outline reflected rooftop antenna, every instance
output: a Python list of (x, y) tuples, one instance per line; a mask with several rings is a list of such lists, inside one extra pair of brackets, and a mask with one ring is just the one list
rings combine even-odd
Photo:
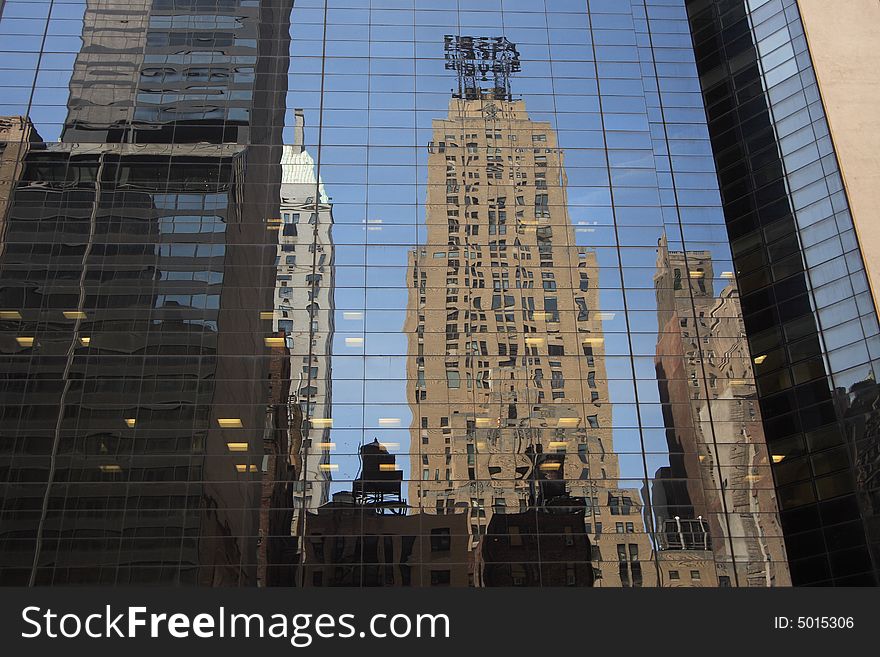
[(521, 70), (519, 55), (515, 44), (504, 37), (478, 37), (446, 35), (444, 38), (446, 69), (458, 71), (458, 97), (467, 100), (487, 99), (492, 100), (512, 100), (510, 82), (511, 74)]

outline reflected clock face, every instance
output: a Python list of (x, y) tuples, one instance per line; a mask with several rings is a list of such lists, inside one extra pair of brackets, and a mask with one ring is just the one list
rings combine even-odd
[(498, 112), (498, 107), (494, 104), (490, 103), (484, 107), (482, 111), (485, 118), (488, 119), (496, 119)]

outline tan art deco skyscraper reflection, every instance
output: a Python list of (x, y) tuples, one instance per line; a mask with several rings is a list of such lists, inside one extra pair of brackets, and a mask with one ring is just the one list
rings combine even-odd
[[(645, 529), (638, 490), (618, 488), (619, 465), (612, 443), (612, 421), (604, 362), (604, 342), (598, 292), (596, 253), (576, 246), (567, 206), (564, 157), (550, 123), (530, 120), (523, 100), (514, 100), (498, 82), (489, 92), (466, 87), (450, 101), (448, 117), (434, 121), (428, 161), (427, 242), (410, 254), (408, 317), (408, 401), (413, 410), (410, 503), (426, 513), (468, 514), (470, 544), (475, 553), (486, 555), (487, 541), (513, 541), (509, 522), (493, 537), (493, 516), (535, 513), (537, 508), (556, 504), (578, 506), (585, 511), (580, 529), (565, 528), (591, 537), (598, 586), (656, 585), (651, 543)], [(591, 557), (585, 549), (555, 557), (570, 562), (561, 584), (582, 585), (582, 567)], [(517, 564), (510, 575), (510, 583), (537, 583), (527, 564)]]

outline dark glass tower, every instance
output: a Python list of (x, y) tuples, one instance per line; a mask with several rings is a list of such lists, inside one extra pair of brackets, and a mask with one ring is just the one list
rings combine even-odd
[(825, 115), (796, 3), (792, 1), (687, 0), (687, 8), (742, 303), (768, 445), (770, 450), (794, 585), (877, 585), (880, 562), (878, 547), (878, 461), (877, 316)]
[(25, 154), (8, 202), (0, 264), (0, 306), (18, 311), (4, 314), (2, 405), (3, 490), (0, 579), (4, 584), (129, 583), (195, 583), (217, 585), (253, 585), (256, 581), (258, 517), (264, 433), (270, 399), (269, 374), (273, 358), (264, 341), (265, 325), (255, 307), (272, 307), (277, 237), (265, 226), (279, 212), (281, 143), (286, 75), (281, 54), (287, 53), (289, 5), (251, 0), (160, 0), (121, 4), (89, 1), (83, 17), (82, 46), (72, 67), (67, 115), (59, 143), (34, 144)]

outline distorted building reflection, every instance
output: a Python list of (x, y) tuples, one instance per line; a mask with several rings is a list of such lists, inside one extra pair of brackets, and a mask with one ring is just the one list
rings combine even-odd
[(271, 321), (272, 381), (270, 405), (280, 415), (267, 424), (267, 434), (275, 437), (264, 444), (265, 452), (263, 474), (264, 497), (260, 530), (260, 586), (294, 585), (302, 547), (298, 538), (308, 531), (305, 515), (329, 502), (330, 426), (320, 420), (331, 416), (331, 354), (334, 308), (333, 218), (331, 201), (318, 177), (315, 162), (305, 146), (305, 118), (303, 110), (294, 111), (293, 144), (284, 144), (281, 154), (280, 216), (268, 225), (278, 236), (274, 298), (271, 309), (260, 314), (262, 319)]
[[(846, 451), (839, 448), (827, 455), (826, 460), (820, 460), (815, 468), (822, 475), (827, 471), (841, 468), (851, 463), (858, 493), (857, 498), (863, 517), (867, 518), (868, 531), (874, 534), (880, 533), (880, 460), (880, 387), (872, 377), (851, 385), (849, 392), (841, 388), (836, 391), (835, 399), (839, 414), (843, 419), (846, 443)], [(794, 464), (790, 471), (798, 471), (798, 461), (804, 461), (801, 454), (791, 453)], [(780, 454), (776, 461), (783, 467), (788, 467), (788, 455)], [(873, 558), (880, 561), (880, 546), (871, 544)], [(849, 458), (848, 464), (846, 459), (847, 451)]]
[[(877, 507), (865, 502), (876, 494), (853, 459), (843, 458), (863, 421), (848, 415), (849, 397), (860, 396), (862, 382), (878, 380), (876, 240), (869, 227), (874, 225), (876, 201), (864, 196), (850, 183), (875, 168), (873, 159), (848, 161), (844, 140), (871, 154), (876, 148), (863, 146), (865, 137), (873, 134), (851, 109), (859, 104), (858, 96), (875, 88), (859, 81), (871, 76), (874, 65), (860, 55), (852, 58), (865, 72), (849, 78), (852, 84), (838, 85), (854, 71), (839, 62), (853, 52), (854, 29), (866, 16), (852, 3), (793, 2), (785, 8), (783, 31), (772, 26), (783, 15), (746, 0), (726, 4), (684, 0), (721, 196), (724, 217), (740, 293), (745, 327), (752, 352), (765, 436), (769, 446), (792, 581), (795, 586), (878, 586), (880, 579)], [(868, 432), (857, 452), (876, 452)], [(736, 67), (719, 66), (718, 53), (723, 53)], [(748, 38), (728, 28), (733, 25), (747, 26)], [(761, 153), (759, 166), (743, 166), (756, 153)], [(798, 129), (788, 130), (789, 117), (798, 117)]]
[(360, 472), (353, 482), (353, 497), (356, 502), (374, 508), (397, 514), (405, 513), (406, 508), (402, 496), (402, 487), (403, 473), (396, 467), (396, 458), (375, 438), (373, 442), (363, 445), (359, 449), (362, 467)]
[[(613, 450), (611, 411), (604, 362), (602, 314), (599, 310), (596, 256), (590, 248), (576, 247), (567, 205), (564, 157), (550, 123), (530, 120), (524, 101), (512, 98), (510, 75), (519, 68), (516, 46), (502, 38), (447, 37), (447, 67), (458, 72), (460, 91), (450, 99), (448, 117), (435, 120), (428, 158), (428, 188), (426, 204), (427, 243), (411, 253), (408, 315), (405, 330), (409, 339), (408, 396), (413, 413), (410, 500), (426, 514), (466, 514), (471, 549), (478, 550), (484, 537), (501, 531), (507, 522), (534, 533), (567, 525), (536, 518), (548, 511), (535, 489), (536, 479), (553, 472), (561, 496), (580, 514), (576, 550), (566, 552), (577, 573), (595, 557), (596, 579), (603, 585), (654, 585), (643, 578), (640, 562), (652, 560), (652, 548), (642, 520), (638, 490), (618, 487), (619, 465)], [(603, 527), (616, 527), (617, 515), (628, 515), (623, 537), (601, 532)], [(492, 542), (482, 554), (484, 560), (499, 552)], [(523, 552), (546, 537), (533, 533)], [(494, 520), (498, 514), (514, 514), (515, 520)], [(585, 534), (595, 536), (591, 556)], [(589, 585), (593, 578), (575, 577), (580, 585)], [(555, 461), (548, 455), (568, 455)], [(534, 576), (515, 579), (534, 582)], [(567, 575), (554, 583), (564, 585)]]
[(286, 345), (285, 334), (280, 331), (273, 336), (282, 340), (278, 345), (271, 348), (269, 367), (269, 400), (262, 437), (263, 452), (257, 547), (256, 586), (293, 586), (296, 582), (296, 565), (299, 559), (299, 545), (292, 533), (294, 522), (294, 495), (300, 485), (299, 476), (302, 471), (302, 461), (299, 455), (302, 445), (302, 430), (303, 418), (300, 406), (290, 401), (291, 358)]
[(295, 504), (307, 509), (317, 508), (329, 500), (329, 472), (326, 467), (329, 460), (330, 426), (322, 419), (331, 417), (331, 362), (330, 353), (333, 336), (334, 298), (334, 271), (332, 233), (333, 223), (332, 204), (317, 176), (314, 159), (303, 146), (304, 114), (299, 110), (295, 113), (297, 144), (285, 145), (282, 156), (281, 217), (279, 234), (278, 269), (273, 327), (284, 334), (291, 361), (291, 379), (290, 402), (299, 406), (306, 423), (301, 455), (305, 459)]
[[(592, 546), (588, 535), (587, 506), (584, 498), (573, 498), (564, 479), (565, 452), (543, 453), (541, 443), (525, 450), (532, 465), (527, 510), (508, 512), (502, 508), (493, 509), (493, 513), (474, 553), (476, 580), (477, 586), (593, 586), (597, 574), (587, 555), (592, 555)], [(632, 580), (637, 586), (641, 580), (640, 565), (626, 563), (627, 570), (632, 566)]]
[[(0, 255), (6, 246), (6, 218), (9, 204), (12, 198), (13, 191), (22, 174), (25, 163), (25, 158), (32, 148), (41, 148), (41, 138), (28, 118), (21, 116), (0, 117)], [(0, 319), (9, 319), (1, 316)]]
[[(664, 585), (683, 585), (686, 578), (701, 586), (765, 586), (789, 584), (784, 546), (781, 537), (771, 473), (753, 379), (752, 362), (745, 335), (736, 287), (731, 271), (715, 276), (711, 251), (670, 251), (665, 234), (659, 242), (655, 283), (659, 329), (655, 364), (669, 452), (669, 464), (655, 474), (652, 493), (659, 545), (658, 560)], [(715, 295), (715, 281), (722, 281), (724, 287)]]
[(185, 11), (169, 0), (154, 0), (118, 5), (90, 1), (85, 8), (81, 48), (73, 65), (62, 141), (28, 149), (8, 207), (0, 266), (0, 307), (18, 313), (4, 333), (0, 352), (5, 373), (2, 431), (6, 477), (0, 579), (5, 584), (142, 583), (256, 584), (261, 499), (278, 496), (262, 487), (264, 444), (287, 414), (271, 411), (286, 373), (275, 356), (259, 309), (272, 307), (277, 239), (267, 228), (267, 218), (278, 216), (285, 76), (254, 74), (258, 59), (287, 53), (289, 7), (262, 8), (243, 2), (188, 3)]
[(375, 440), (360, 447), (361, 472), (352, 483), (352, 491), (334, 492), (333, 499), (307, 515), (305, 522), (307, 534), (303, 543), (303, 560), (300, 584), (306, 587), (337, 586), (393, 587), (466, 586), (474, 584), (473, 562), (468, 549), (467, 518), (464, 514), (432, 515), (419, 513), (408, 515), (402, 496), (402, 472), (397, 469), (395, 456)]

